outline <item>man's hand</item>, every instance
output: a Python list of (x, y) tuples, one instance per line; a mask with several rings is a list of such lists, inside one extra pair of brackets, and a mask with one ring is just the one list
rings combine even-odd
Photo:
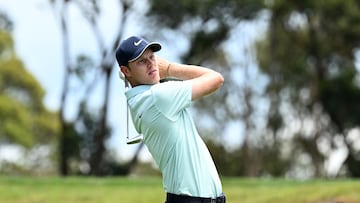
[(159, 71), (160, 79), (164, 79), (164, 78), (168, 77), (168, 73), (167, 70), (169, 66), (170, 62), (158, 56), (156, 56), (156, 60)]

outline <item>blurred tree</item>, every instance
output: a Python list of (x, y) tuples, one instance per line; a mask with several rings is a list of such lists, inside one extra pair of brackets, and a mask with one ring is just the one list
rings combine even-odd
[(268, 33), (259, 44), (258, 57), (261, 68), (269, 78), (269, 82), (267, 86), (267, 94), (271, 101), (271, 110), (268, 116), (268, 126), (272, 131), (271, 135), (273, 140), (279, 140), (284, 131), (293, 132), (286, 135), (294, 138), (292, 155), (293, 160), (299, 160), (295, 157), (305, 152), (310, 158), (312, 164), (315, 168), (315, 176), (324, 175), (324, 161), (328, 158), (331, 151), (336, 149), (340, 146), (345, 146), (349, 152), (345, 161), (345, 165), (350, 176), (360, 177), (360, 152), (355, 146), (355, 141), (348, 138), (349, 131), (360, 126), (360, 109), (358, 105), (360, 98), (359, 73), (356, 65), (360, 39), (360, 3), (354, 0), (344, 1), (339, 0), (323, 1), (267, 1), (271, 15)]
[[(110, 80), (115, 62), (115, 51), (122, 37), (129, 14), (134, 11), (134, 1), (124, 0), (118, 1), (119, 19), (114, 25), (114, 39), (106, 39), (104, 34), (100, 28), (100, 16), (102, 11), (99, 5), (99, 1), (93, 0), (49, 0), (57, 17), (63, 40), (63, 59), (65, 66), (65, 73), (62, 92), (60, 110), (61, 132), (59, 149), (60, 153), (60, 166), (59, 171), (63, 176), (75, 171), (70, 170), (70, 160), (77, 159), (78, 168), (82, 168), (82, 174), (98, 175), (105, 175), (113, 166), (114, 170), (125, 174), (129, 174), (129, 169), (136, 164), (139, 153), (136, 153), (132, 161), (121, 166), (115, 166), (106, 159), (106, 154), (105, 141), (110, 136), (111, 130), (108, 123), (108, 109), (110, 94)], [(69, 25), (71, 18), (67, 11), (71, 8), (74, 8), (82, 14), (86, 23), (90, 26), (92, 33), (95, 37), (94, 44), (97, 44), (98, 55), (94, 58), (85, 55), (81, 55), (74, 57), (71, 55), (69, 33)], [(99, 85), (103, 85), (103, 101), (98, 110), (89, 107), (91, 100), (89, 99)], [(73, 120), (66, 119), (65, 112), (70, 108), (68, 99), (76, 88), (76, 95), (81, 98), (78, 103), (71, 102), (72, 108), (77, 109), (76, 118)], [(116, 167), (123, 167), (126, 169), (120, 169)], [(139, 145), (140, 150), (143, 145)], [(106, 44), (109, 40), (110, 44)], [(76, 61), (72, 60), (76, 57)]]
[[(223, 134), (229, 122), (241, 121), (243, 130), (238, 136), (245, 135), (241, 151), (241, 156), (234, 156), (237, 160), (229, 163), (237, 164), (239, 170), (228, 169), (224, 170), (245, 175), (285, 175), (286, 171), (294, 168), (298, 161), (302, 161), (304, 153), (308, 155), (314, 168), (314, 175), (320, 176), (323, 172), (323, 165), (329, 153), (339, 145), (345, 145), (349, 152), (346, 164), (349, 173), (356, 177), (359, 173), (359, 153), (354, 142), (348, 136), (349, 132), (358, 126), (359, 116), (356, 105), (358, 97), (357, 70), (355, 64), (355, 57), (358, 52), (359, 12), (359, 3), (353, 0), (344, 2), (339, 0), (324, 1), (284, 1), (238, 0), (180, 1), (149, 0), (148, 21), (147, 28), (148, 34), (167, 35), (169, 30), (187, 37), (190, 45), (181, 60), (187, 63), (200, 64), (219, 70), (227, 80), (222, 90), (206, 99), (195, 103), (195, 113), (199, 121), (207, 121), (198, 123), (206, 134), (214, 136)], [(72, 0), (61, 1), (51, 0), (56, 11), (58, 11), (64, 46), (64, 59), (66, 71), (60, 113), (64, 133), (66, 124), (64, 113), (67, 108), (67, 97), (70, 91), (70, 83), (71, 77), (89, 73), (78, 67), (96, 67), (95, 75), (105, 77), (104, 102), (98, 113), (88, 117), (85, 110), (79, 110), (77, 120), (70, 123), (79, 136), (86, 131), (79, 131), (77, 121), (90, 121), (100, 127), (96, 130), (90, 129), (96, 147), (91, 159), (90, 168), (92, 174), (102, 174), (100, 167), (104, 156), (104, 141), (109, 132), (106, 119), (109, 88), (110, 69), (114, 63), (113, 53), (120, 40), (129, 14), (133, 7), (133, 1), (120, 1), (121, 12), (117, 34), (109, 48), (105, 44), (97, 23), (100, 10), (95, 0), (90, 1)], [(93, 29), (98, 43), (101, 59), (92, 65), (87, 64), (89, 57), (79, 57), (76, 66), (71, 60), (67, 25), (70, 21), (66, 10), (71, 3), (78, 5)], [(262, 95), (261, 82), (253, 65), (255, 55), (250, 49), (236, 55), (230, 55), (225, 46), (226, 42), (233, 41), (242, 37), (241, 33), (234, 33), (241, 23), (258, 18), (264, 11), (269, 13), (269, 31), (258, 45), (258, 61), (261, 69), (267, 77), (266, 95)], [(78, 104), (86, 107), (87, 99), (100, 77), (94, 77), (85, 87), (84, 99)], [(67, 174), (68, 163), (69, 159), (68, 155), (62, 154), (62, 174)], [(65, 152), (67, 144), (63, 144), (60, 148)], [(218, 150), (228, 152), (224, 147)], [(268, 105), (268, 109), (260, 109)], [(263, 118), (266, 123), (263, 127)]]
[[(148, 14), (159, 27), (170, 29), (177, 33), (182, 33), (189, 38), (189, 47), (182, 60), (187, 63), (203, 64), (221, 71), (227, 80), (222, 90), (206, 100), (202, 100), (196, 103), (196, 112), (207, 124), (201, 126), (205, 133), (212, 135), (222, 134), (228, 122), (241, 118), (243, 124), (244, 134), (252, 134), (252, 137), (245, 136), (241, 152), (241, 159), (244, 163), (243, 174), (248, 175), (270, 174), (275, 175), (284, 175), (288, 170), (292, 170), (304, 160), (304, 154), (309, 155), (311, 164), (306, 164), (314, 168), (313, 176), (324, 176), (324, 164), (330, 153), (344, 144), (349, 152), (345, 164), (351, 176), (359, 176), (359, 153), (354, 140), (348, 137), (350, 131), (358, 127), (359, 115), (357, 106), (359, 93), (358, 80), (358, 69), (355, 65), (358, 52), (360, 26), (358, 22), (360, 15), (358, 2), (334, 0), (328, 1), (213, 1), (179, 1), (173, 2), (158, 0), (152, 0)], [(257, 46), (259, 66), (269, 81), (262, 102), (269, 105), (268, 113), (261, 111), (267, 124), (263, 129), (259, 129), (261, 123), (256, 115), (261, 95), (258, 91), (259, 81), (251, 81), (250, 72), (254, 72), (249, 64), (241, 64), (238, 59), (230, 57), (223, 48), (225, 42), (231, 38), (231, 33), (240, 23), (257, 17), (265, 9), (269, 14), (269, 32)], [(239, 65), (243, 67), (242, 71), (246, 78), (244, 83), (239, 85), (239, 78), (234, 77)], [(250, 54), (244, 56), (250, 58), (255, 56)], [(241, 37), (241, 33), (236, 33), (237, 37)]]
[(24, 65), (16, 55), (14, 48), (14, 42), (11, 33), (12, 26), (11, 22), (7, 16), (0, 12), (0, 71), (0, 142), (7, 143), (15, 143), (29, 148), (37, 144), (48, 144), (56, 138), (59, 126), (56, 113), (52, 112), (45, 108), (43, 101), (45, 92), (37, 80), (25, 69)]
[[(232, 0), (188, 1), (184, 0), (175, 2), (160, 0), (152, 0), (148, 15), (153, 22), (163, 31), (154, 34), (170, 33), (165, 30), (172, 30), (178, 36), (180, 32), (189, 39), (189, 48), (182, 57), (183, 63), (201, 64), (217, 70), (223, 74), (226, 80), (221, 90), (203, 100), (197, 101), (194, 105), (195, 116), (202, 135), (220, 141), (216, 143), (221, 146), (215, 146), (214, 142), (209, 142), (209, 147), (213, 152), (214, 159), (220, 168), (226, 175), (235, 175), (256, 176), (264, 174), (269, 174), (278, 176), (283, 174), (287, 169), (289, 162), (282, 157), (281, 150), (277, 148), (277, 143), (260, 139), (261, 133), (258, 117), (261, 108), (257, 108), (261, 95), (261, 84), (254, 68), (255, 58), (253, 49), (245, 48), (240, 54), (226, 48), (226, 43), (230, 43), (230, 49), (238, 50), (238, 46), (245, 46), (240, 41), (246, 41), (238, 31), (243, 22), (253, 22), (260, 17), (264, 7), (263, 1)], [(226, 130), (231, 123), (238, 123), (244, 131), (238, 132), (242, 144), (239, 149), (231, 151), (220, 145), (226, 141), (223, 137)], [(265, 160), (270, 151), (272, 156), (270, 160)], [(228, 153), (226, 158), (224, 161), (224, 153)], [(232, 158), (231, 162), (226, 160)], [(220, 154), (217, 154), (218, 149)]]

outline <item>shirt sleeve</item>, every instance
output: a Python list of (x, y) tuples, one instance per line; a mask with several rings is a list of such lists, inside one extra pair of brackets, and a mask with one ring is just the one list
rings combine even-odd
[(185, 81), (170, 81), (168, 82), (161, 83), (153, 86), (152, 90), (153, 92), (153, 96), (155, 104), (161, 112), (171, 120), (177, 119), (179, 112), (191, 105), (191, 99), (192, 91), (191, 84)]

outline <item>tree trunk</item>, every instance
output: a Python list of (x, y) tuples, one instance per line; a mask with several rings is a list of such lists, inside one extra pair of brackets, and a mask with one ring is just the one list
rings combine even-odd
[(69, 39), (67, 26), (66, 21), (66, 12), (67, 4), (65, 3), (60, 12), (61, 16), (61, 29), (63, 40), (63, 54), (65, 67), (66, 67), (64, 79), (62, 93), (61, 98), (60, 109), (59, 118), (60, 116), (61, 129), (59, 141), (59, 161), (60, 159), (59, 169), (60, 175), (64, 176), (68, 175), (68, 158), (66, 150), (66, 137), (65, 133), (67, 132), (67, 127), (65, 119), (65, 112), (66, 100), (69, 88), (69, 80), (71, 69), (69, 51)]
[(94, 138), (94, 142), (96, 145), (96, 149), (94, 154), (90, 161), (91, 170), (90, 174), (93, 175), (100, 176), (104, 175), (104, 170), (102, 170), (105, 148), (104, 143), (108, 133), (107, 130), (107, 125), (108, 105), (109, 101), (110, 85), (110, 79), (112, 67), (105, 66), (103, 69), (105, 71), (106, 81), (104, 95), (104, 102), (103, 104), (101, 117), (99, 129), (96, 134)]

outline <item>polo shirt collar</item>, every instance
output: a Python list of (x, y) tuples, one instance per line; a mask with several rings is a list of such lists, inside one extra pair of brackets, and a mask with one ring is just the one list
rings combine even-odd
[(133, 88), (128, 89), (125, 93), (125, 94), (127, 98), (131, 98), (150, 89), (152, 85), (141, 85), (137, 86)]

